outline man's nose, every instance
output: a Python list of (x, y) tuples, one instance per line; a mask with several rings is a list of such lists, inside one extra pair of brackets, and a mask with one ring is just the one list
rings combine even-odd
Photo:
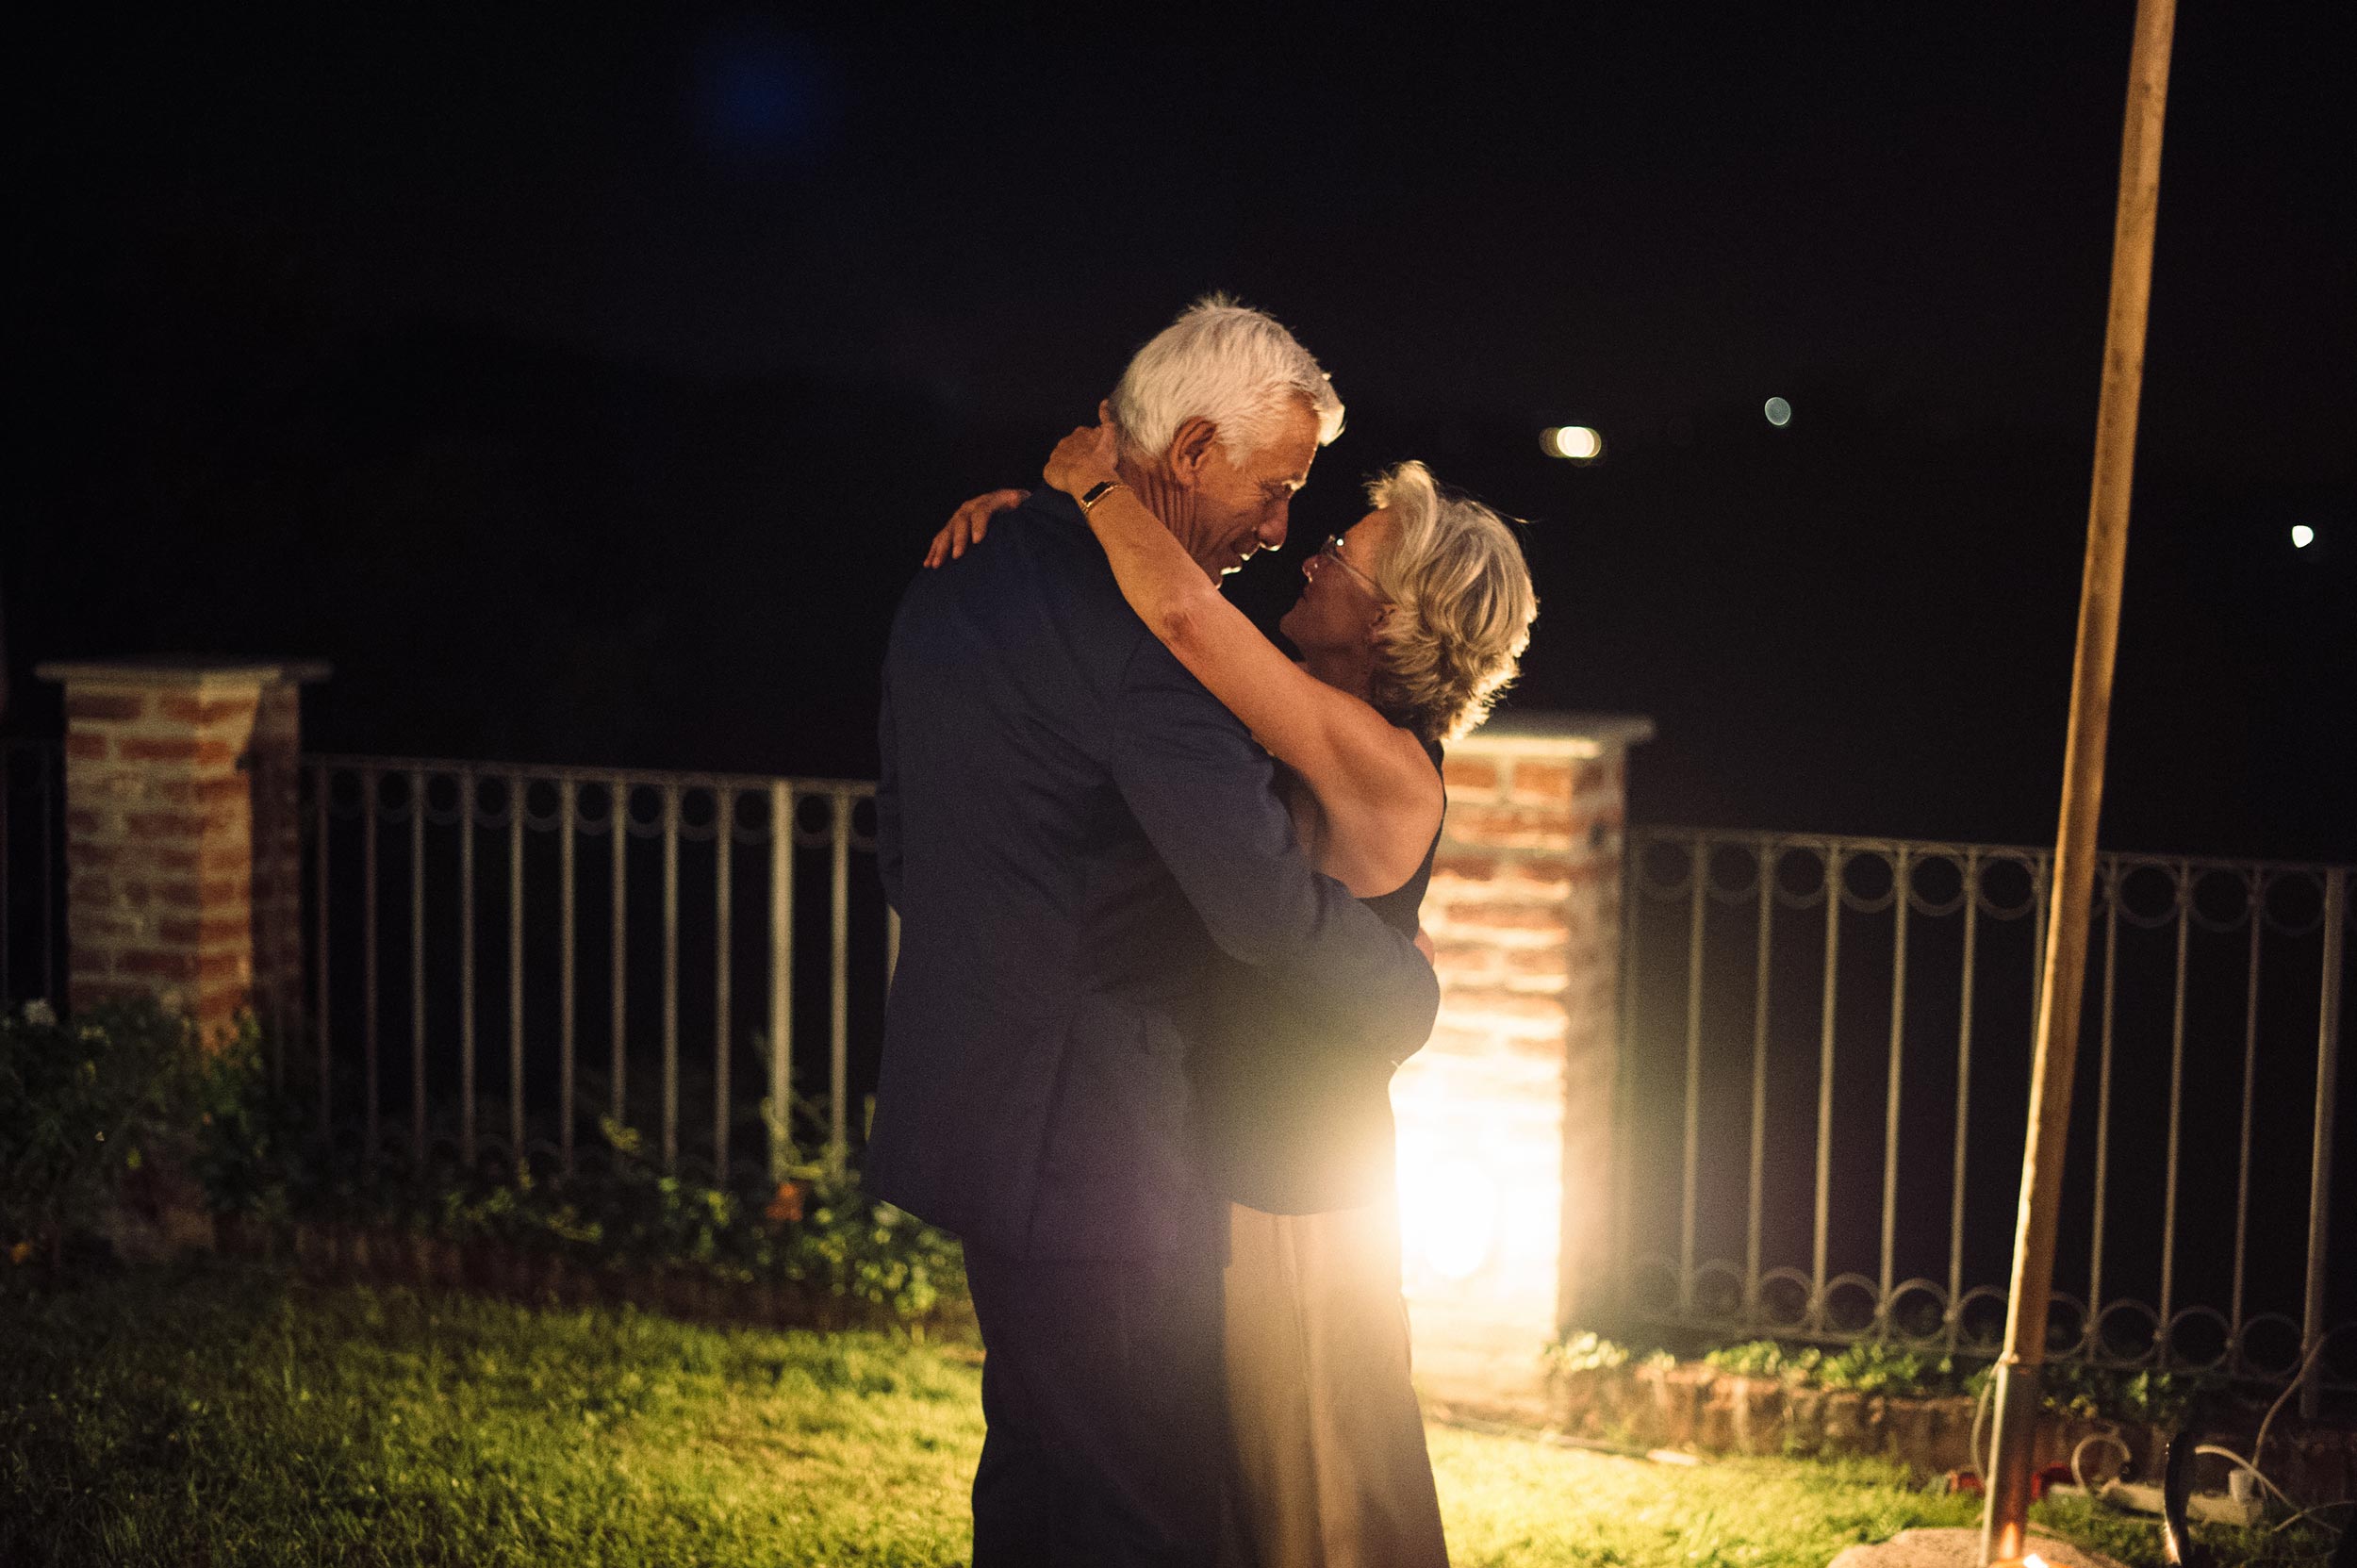
[(1290, 502), (1289, 498), (1277, 503), (1272, 513), (1261, 523), (1255, 533), (1264, 549), (1280, 549), (1287, 538)]

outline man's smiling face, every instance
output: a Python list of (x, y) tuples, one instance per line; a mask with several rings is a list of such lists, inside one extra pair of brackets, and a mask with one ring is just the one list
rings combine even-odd
[(1319, 421), (1305, 399), (1289, 404), (1273, 438), (1232, 465), (1224, 448), (1211, 454), (1197, 469), (1194, 537), (1182, 539), (1192, 556), (1214, 580), (1238, 569), (1255, 551), (1281, 547), (1286, 537), (1291, 499), (1306, 481), (1318, 446)]

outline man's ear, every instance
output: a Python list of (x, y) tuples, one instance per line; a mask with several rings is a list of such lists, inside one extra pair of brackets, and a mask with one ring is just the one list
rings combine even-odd
[(1218, 435), (1216, 424), (1196, 415), (1184, 420), (1176, 430), (1167, 452), (1167, 464), (1173, 475), (1182, 487), (1190, 489), (1199, 487), (1203, 467), (1215, 454)]

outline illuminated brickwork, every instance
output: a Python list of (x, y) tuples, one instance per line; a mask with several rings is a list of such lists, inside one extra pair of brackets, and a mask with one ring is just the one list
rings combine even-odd
[(1395, 1078), (1393, 1097), (1399, 1123), (1406, 1269), (1419, 1383), (1433, 1396), (1457, 1403), (1509, 1403), (1538, 1388), (1540, 1346), (1580, 1312), (1583, 1294), (1602, 1278), (1611, 1156), (1610, 1110), (1617, 1016), (1620, 898), (1627, 751), (1652, 733), (1648, 720), (1597, 716), (1524, 715), (1498, 720), (1452, 746), (1447, 767), (1449, 812), (1423, 920), (1437, 948), (1443, 999), (1432, 1041)]

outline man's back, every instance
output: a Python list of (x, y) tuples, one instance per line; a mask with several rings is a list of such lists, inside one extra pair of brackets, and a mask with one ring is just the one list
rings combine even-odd
[[(1036, 501), (999, 520), (986, 547), (914, 583), (897, 617), (886, 664), (886, 856), (903, 928), (868, 1166), (879, 1194), (950, 1229), (1014, 1254), (1092, 1256), (1159, 1248), (1180, 1203), (1195, 1196), (1195, 1161), (1183, 1146), (1187, 1094), (1170, 1007), (1198, 987), (1216, 951), (1113, 783), (1114, 710), (1132, 660), (1168, 657), (1123, 602), (1102, 555), (1068, 501)], [(1082, 1113), (1125, 1127), (1129, 1169), (1086, 1170), (1094, 1190), (1072, 1192), (1070, 1179), (1098, 1163), (1067, 1146), (1054, 1172), (1038, 1169), (1051, 1127)], [(1112, 1103), (1054, 1106), (1063, 1086)], [(1066, 1125), (1083, 1145), (1102, 1141)]]
[(1017, 1257), (1116, 1258), (1166, 1250), (1209, 1197), (1195, 1144), (1180, 1019), (1228, 961), (1263, 964), (1410, 1051), (1428, 1030), (1438, 993), (1423, 962), (1334, 883), (1311, 873), (1271, 791), (1268, 758), (1129, 611), (1076, 505), (1049, 493), (999, 519), (982, 547), (913, 585), (896, 620), (886, 662), (879, 833), (887, 891), (904, 919), (867, 1169), (878, 1194), (988, 1247)]

